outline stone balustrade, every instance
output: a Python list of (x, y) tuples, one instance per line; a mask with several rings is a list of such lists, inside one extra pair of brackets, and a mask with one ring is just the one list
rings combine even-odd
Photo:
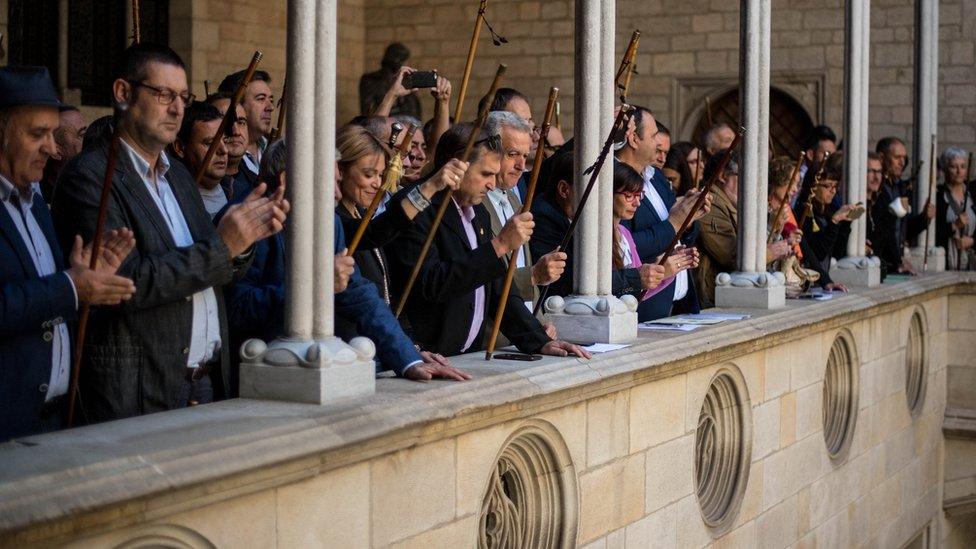
[[(957, 377), (971, 374), (975, 353), (976, 276), (947, 273), (856, 292), (827, 302), (791, 301), (783, 310), (749, 311), (754, 317), (681, 334), (643, 333), (633, 346), (589, 360), (547, 358), (535, 363), (484, 361), (479, 353), (455, 359), (476, 377), (465, 383), (377, 379), (375, 394), (320, 406), (240, 399), (23, 439), (0, 446), (0, 546), (51, 545), (114, 547), (167, 543), (176, 547), (297, 546), (376, 547), (464, 547), (515, 540), (525, 546), (651, 546), (702, 547), (710, 544), (899, 547), (921, 533), (937, 540), (959, 534), (943, 516), (943, 496), (966, 497), (973, 481), (961, 457), (945, 468), (957, 477), (943, 484), (947, 363)], [(916, 411), (910, 410), (906, 396), (909, 331), (914, 321), (921, 328), (923, 389)], [(843, 340), (855, 383), (824, 382), (834, 342)], [(825, 428), (824, 401), (835, 401), (854, 401), (853, 417)], [(725, 384), (710, 405), (704, 405), (717, 379)], [(958, 408), (973, 399), (949, 387)], [(735, 413), (720, 412), (730, 402)]]

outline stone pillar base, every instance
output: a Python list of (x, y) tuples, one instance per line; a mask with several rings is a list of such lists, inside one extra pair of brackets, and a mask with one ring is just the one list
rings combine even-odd
[(317, 404), (326, 404), (341, 398), (373, 394), (375, 390), (375, 346), (368, 338), (358, 337), (347, 344), (335, 336), (319, 341), (277, 340), (269, 344), (257, 339), (248, 340), (241, 347), (242, 362), (240, 366), (240, 397), (245, 398), (275, 400)]
[(629, 295), (619, 299), (613, 296), (570, 296), (565, 298), (554, 296), (547, 299), (544, 307), (547, 318), (555, 324), (560, 339), (574, 343), (629, 343), (637, 339), (637, 299)]
[[(929, 249), (928, 264), (927, 268), (924, 272), (941, 272), (945, 271), (946, 258), (945, 255), (945, 248), (934, 246)], [(909, 249), (909, 253), (910, 259), (916, 271), (920, 274), (923, 272), (923, 267), (925, 263), (924, 250), (924, 246), (920, 246)]]
[(851, 287), (875, 287), (880, 285), (880, 259), (876, 257), (846, 257), (837, 261), (830, 269), (830, 276), (833, 281)]
[(781, 308), (785, 306), (785, 286), (780, 273), (738, 273), (720, 273), (716, 278), (715, 302), (716, 307), (770, 309)]

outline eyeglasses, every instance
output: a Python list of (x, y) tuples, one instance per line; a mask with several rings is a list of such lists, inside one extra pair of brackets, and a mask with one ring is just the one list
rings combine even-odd
[(644, 198), (645, 194), (643, 191), (630, 191), (626, 192), (615, 192), (615, 194), (621, 195), (626, 201), (631, 202), (639, 202)]
[(188, 92), (183, 94), (179, 94), (170, 89), (160, 88), (137, 81), (127, 80), (130, 84), (150, 90), (160, 104), (165, 105), (171, 105), (179, 96), (184, 106), (187, 106), (195, 100), (195, 94)]

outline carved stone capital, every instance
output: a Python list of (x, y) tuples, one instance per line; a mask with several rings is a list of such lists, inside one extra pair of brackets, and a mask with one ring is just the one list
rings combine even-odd
[(785, 282), (785, 278), (782, 273), (778, 272), (773, 273), (765, 272), (735, 272), (731, 273), (719, 273), (716, 277), (716, 286), (729, 286), (743, 288), (768, 288), (780, 286), (784, 286)]
[(754, 272), (735, 272), (733, 273), (721, 273), (716, 276), (715, 303), (717, 307), (725, 307), (771, 309), (785, 307), (785, 278), (782, 273)]
[(575, 343), (621, 343), (634, 341), (637, 336), (637, 312), (638, 301), (634, 296), (626, 295), (621, 298), (609, 296), (573, 296), (565, 297), (553, 296), (546, 300), (544, 308), (548, 319), (555, 324), (560, 338)]

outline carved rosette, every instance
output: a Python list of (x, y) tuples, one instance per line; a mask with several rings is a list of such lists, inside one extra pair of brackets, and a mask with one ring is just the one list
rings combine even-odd
[(924, 328), (924, 321), (920, 312), (916, 311), (911, 317), (906, 348), (906, 397), (909, 410), (914, 416), (920, 412), (924, 401), (927, 371), (926, 364), (926, 346)]
[(720, 535), (731, 527), (741, 502), (748, 479), (752, 440), (750, 406), (744, 379), (736, 367), (723, 367), (712, 379), (703, 402), (696, 432), (695, 457), (695, 485), (703, 519), (716, 535)]
[(826, 367), (823, 388), (823, 433), (828, 453), (833, 460), (838, 461), (845, 457), (853, 436), (857, 417), (858, 373), (858, 361), (849, 338), (845, 334), (836, 338), (831, 348)]
[(516, 431), (504, 446), (491, 472), (480, 512), (479, 547), (484, 549), (511, 548), (539, 548), (574, 547), (577, 523), (577, 496), (575, 471), (564, 443), (555, 428), (548, 424), (535, 422)]

